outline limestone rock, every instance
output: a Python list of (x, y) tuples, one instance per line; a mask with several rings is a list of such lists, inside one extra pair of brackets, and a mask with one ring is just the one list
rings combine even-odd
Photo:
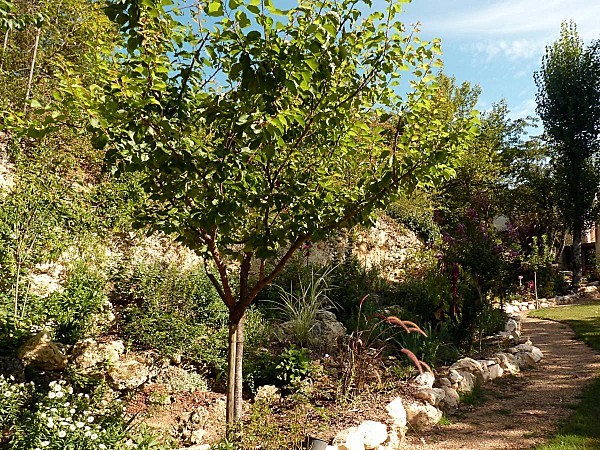
[(202, 443), (207, 432), (203, 429), (195, 429), (191, 434), (190, 438), (190, 442), (193, 444), (200, 444)]
[(379, 422), (373, 421), (365, 421), (360, 424), (358, 428), (359, 432), (363, 434), (363, 444), (365, 449), (369, 450), (374, 449), (378, 446), (386, 441), (388, 437), (387, 428), (385, 424)]
[(457, 391), (463, 393), (468, 393), (472, 391), (475, 387), (477, 385), (478, 381), (477, 377), (473, 374), (469, 372), (458, 372), (463, 377), (462, 381), (458, 384)]
[(137, 388), (147, 381), (149, 374), (149, 369), (145, 364), (133, 359), (129, 359), (127, 360), (117, 361), (113, 366), (109, 368), (107, 374), (114, 387), (119, 390), (129, 390)]
[(514, 355), (508, 353), (504, 353), (500, 352), (495, 354), (494, 358), (498, 363), (501, 368), (506, 372), (513, 375), (520, 371), (518, 363)]
[(74, 366), (75, 370), (81, 373), (88, 374), (94, 371), (99, 366), (109, 365), (113, 364), (119, 360), (125, 349), (123, 342), (118, 340), (107, 343), (98, 343), (93, 339), (89, 338), (78, 341), (75, 345), (72, 352), (71, 362)]
[(339, 450), (364, 450), (364, 435), (358, 427), (350, 427), (339, 432), (335, 437), (333, 441), (333, 446), (337, 445)]
[(426, 371), (416, 377), (413, 381), (417, 386), (432, 388), (435, 381), (435, 375), (430, 372)]
[(439, 422), (442, 416), (441, 410), (429, 404), (409, 403), (405, 406), (406, 410), (408, 424), (417, 432), (423, 431), (431, 428)]
[(453, 384), (452, 383), (449, 378), (443, 377), (438, 379), (438, 383), (440, 386), (441, 387), (449, 387)]
[(493, 381), (494, 380), (503, 376), (504, 373), (504, 369), (498, 364), (493, 364), (495, 365), (488, 366), (489, 375), (489, 379)]
[(538, 358), (538, 356), (531, 352), (518, 352), (515, 356), (520, 369), (527, 369), (536, 367), (541, 358)]
[(473, 359), (468, 357), (466, 357), (459, 360), (449, 368), (461, 372), (468, 372), (473, 374), (482, 372), (482, 368), (480, 363)]
[(261, 401), (270, 404), (275, 403), (280, 400), (281, 396), (280, 389), (273, 385), (263, 385), (265, 386), (260, 386), (257, 390), (255, 397), (255, 401)]
[(25, 342), (21, 348), (17, 351), (17, 357), (22, 360), (25, 365), (36, 367), (40, 369), (52, 371), (57, 370), (63, 370), (67, 364), (67, 357), (55, 343), (53, 343), (48, 333), (44, 331), (42, 331)]
[(416, 391), (415, 397), (421, 399), (434, 406), (437, 406), (444, 400), (445, 394), (444, 390), (439, 388), (435, 388), (421, 387)]
[(407, 414), (401, 398), (397, 397), (386, 406), (386, 410), (393, 423), (398, 426), (405, 427), (407, 423)]
[(509, 333), (512, 333), (516, 331), (520, 331), (519, 328), (519, 324), (512, 318), (508, 320), (505, 325), (505, 331)]
[(449, 374), (449, 378), (453, 385), (458, 384), (462, 381), (464, 377), (456, 370), (452, 369), (450, 369)]
[(448, 409), (456, 409), (460, 403), (460, 399), (458, 394), (456, 390), (450, 387), (444, 386), (443, 388), (445, 396), (443, 402), (444, 406)]
[(342, 323), (338, 321), (333, 313), (328, 311), (323, 311), (317, 314), (316, 320), (311, 330), (312, 339), (325, 351), (333, 351), (338, 347), (338, 343), (341, 338), (346, 335), (346, 328)]

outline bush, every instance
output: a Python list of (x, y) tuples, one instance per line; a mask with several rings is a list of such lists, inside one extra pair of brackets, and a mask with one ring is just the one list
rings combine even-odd
[[(139, 264), (127, 273), (116, 273), (114, 284), (115, 301), (127, 304), (123, 313), (123, 323), (121, 331), (128, 340), (141, 347), (155, 349), (166, 356), (180, 355), (192, 362), (202, 365), (218, 374), (224, 373), (227, 362), (228, 323), (228, 311), (204, 271), (197, 267), (182, 271), (176, 264), (156, 262), (148, 265)], [(266, 335), (266, 328), (260, 312), (251, 307), (246, 314), (245, 331), (247, 347), (251, 348)]]
[(79, 449), (120, 450), (128, 448), (143, 450), (166, 448), (140, 430), (134, 430), (126, 419), (122, 406), (118, 401), (109, 402), (104, 399), (100, 390), (93, 396), (76, 392), (63, 381), (51, 381), (49, 385), (17, 384), (0, 376), (0, 410), (3, 414), (0, 419), (0, 443), (4, 440), (12, 450), (29, 450), (41, 448), (49, 450)]

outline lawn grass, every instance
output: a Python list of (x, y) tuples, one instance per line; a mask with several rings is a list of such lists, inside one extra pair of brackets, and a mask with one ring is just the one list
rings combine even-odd
[[(562, 425), (558, 433), (546, 444), (536, 447), (536, 450), (600, 450), (600, 376), (584, 389), (581, 402), (576, 408), (574, 413)], [(569, 306), (533, 311), (529, 316), (553, 320), (565, 323), (572, 327), (576, 334), (577, 338), (585, 342), (600, 353), (600, 301), (588, 304)]]

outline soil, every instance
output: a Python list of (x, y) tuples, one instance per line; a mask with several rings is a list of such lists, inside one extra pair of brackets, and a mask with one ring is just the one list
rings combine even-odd
[(543, 442), (557, 430), (560, 422), (571, 414), (585, 385), (595, 376), (600, 375), (600, 356), (584, 343), (575, 339), (574, 334), (570, 327), (560, 323), (532, 318), (523, 317), (523, 335), (529, 336), (534, 345), (542, 350), (544, 358), (537, 369), (522, 372), (517, 376), (498, 379), (484, 386), (484, 403), (478, 406), (462, 405), (457, 415), (450, 417), (451, 424), (439, 427), (420, 436), (411, 431), (406, 441), (406, 448), (429, 450), (480, 450), (529, 449)]

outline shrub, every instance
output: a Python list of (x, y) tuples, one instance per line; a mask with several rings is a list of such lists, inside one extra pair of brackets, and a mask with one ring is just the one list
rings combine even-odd
[[(133, 429), (124, 414), (121, 404), (117, 401), (108, 402), (99, 390), (95, 396), (76, 392), (63, 381), (52, 381), (46, 386), (23, 385), (10, 382), (0, 376), (0, 403), (3, 413), (1, 434), (12, 450), (20, 450), (44, 449), (51, 450), (76, 449), (119, 450), (129, 448), (144, 450), (166, 448), (155, 439), (149, 439), (148, 433)], [(9, 401), (13, 407), (4, 408)], [(16, 409), (14, 405), (21, 405)]]
[[(121, 330), (125, 337), (136, 345), (146, 348), (152, 348), (167, 356), (181, 355), (192, 362), (205, 366), (219, 375), (225, 371), (226, 365), (228, 334), (228, 311), (204, 271), (197, 267), (183, 270), (174, 263), (164, 263), (156, 262), (148, 265), (138, 264), (128, 273), (117, 273), (115, 277), (114, 296), (116, 301), (128, 304), (124, 310), (122, 319), (123, 323)], [(245, 331), (247, 347), (251, 348), (266, 335), (266, 328), (260, 312), (251, 307), (246, 314)]]

